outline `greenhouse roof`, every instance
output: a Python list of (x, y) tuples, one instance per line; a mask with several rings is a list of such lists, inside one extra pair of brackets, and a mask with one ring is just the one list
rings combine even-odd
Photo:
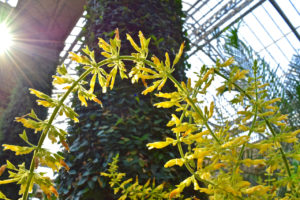
[(200, 59), (202, 63), (212, 62), (217, 58), (222, 59), (222, 53), (218, 48), (216, 39), (232, 26), (239, 26), (239, 36), (245, 43), (253, 48), (255, 52), (265, 59), (268, 63), (274, 67), (278, 67), (284, 72), (288, 67), (293, 55), (299, 55), (300, 39), (299, 33), (300, 27), (300, 17), (299, 13), (300, 7), (300, 2), (296, 0), (283, 1), (275, 0), (227, 0), (223, 1), (213, 0), (192, 0), (187, 1), (183, 1), (183, 6), (187, 16), (185, 26), (191, 41), (192, 49), (189, 55), (194, 55)]

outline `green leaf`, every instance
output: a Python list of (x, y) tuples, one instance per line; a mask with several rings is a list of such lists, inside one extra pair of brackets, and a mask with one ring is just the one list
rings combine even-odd
[(7, 184), (15, 182), (19, 180), (19, 178), (13, 178), (15, 179), (10, 179), (2, 180), (0, 181), (0, 185), (5, 184)]
[(30, 91), (30, 93), (35, 95), (39, 98), (48, 100), (52, 98), (42, 92), (39, 91), (31, 88), (29, 89)]
[(90, 51), (87, 45), (85, 49), (82, 49), (83, 52), (89, 56), (92, 60), (93, 61), (95, 61), (94, 56), (94, 51)]
[(28, 139), (25, 129), (22, 134), (19, 134), (20, 137), (27, 143), (28, 143)]
[(31, 110), (31, 114), (30, 112), (29, 116), (35, 119), (39, 119), (38, 118), (36, 114), (32, 108)]
[(11, 199), (8, 199), (0, 190), (0, 199), (9, 200)]
[(62, 75), (66, 75), (67, 74), (67, 70), (64, 64), (62, 64), (62, 65), (57, 67), (57, 72)]
[(78, 117), (77, 119), (78, 115), (72, 108), (65, 105), (64, 104), (63, 110), (66, 116), (71, 119), (75, 121), (75, 122), (79, 122)]
[(241, 102), (241, 100), (237, 98), (235, 98), (229, 101), (233, 104), (236, 104)]
[(17, 171), (17, 169), (9, 160), (5, 161), (7, 162), (7, 168), (13, 170)]
[(36, 148), (32, 147), (27, 147), (12, 145), (4, 144), (2, 145), (4, 148), (4, 150), (9, 150), (14, 151), (16, 155), (20, 155), (32, 153), (31, 152)]
[(123, 119), (124, 118), (120, 117), (115, 124), (115, 126), (116, 126), (121, 123), (123, 123)]

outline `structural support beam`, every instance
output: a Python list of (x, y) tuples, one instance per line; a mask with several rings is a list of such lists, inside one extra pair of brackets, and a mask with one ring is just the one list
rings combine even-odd
[[(213, 40), (220, 36), (225, 30), (226, 28), (227, 30), (227, 27), (231, 27), (232, 26), (240, 20), (251, 12), (267, 0), (261, 0), (237, 18), (226, 27), (223, 29), (216, 34), (211, 38), (206, 40), (202, 45), (197, 46), (197, 47), (193, 52), (188, 55), (190, 56), (194, 55), (197, 51), (201, 50)], [(196, 46), (192, 42), (191, 46)], [(204, 52), (205, 53), (207, 54), (208, 53)]]
[(289, 20), (287, 16), (286, 16), (282, 10), (276, 2), (275, 0), (269, 0), (272, 5), (277, 11), (284, 20), (289, 27), (292, 31), (299, 41), (300, 41), (300, 36), (296, 29)]

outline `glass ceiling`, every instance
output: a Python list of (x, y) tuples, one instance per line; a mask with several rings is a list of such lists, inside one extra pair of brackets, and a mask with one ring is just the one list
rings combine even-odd
[[(255, 58), (259, 57), (264, 59), (269, 65), (270, 69), (274, 70), (280, 79), (279, 82), (284, 83), (287, 75), (290, 69), (289, 65), (292, 60), (294, 55), (299, 55), (300, 49), (300, 38), (299, 34), (300, 26), (300, 1), (298, 0), (239, 0), (183, 0), (183, 8), (186, 14), (186, 21), (184, 26), (187, 31), (191, 44), (191, 51), (187, 53), (190, 55), (189, 61), (193, 67), (186, 74), (193, 79), (193, 73), (200, 70), (202, 64), (213, 65), (217, 59), (225, 61), (228, 57), (224, 47), (225, 42), (224, 37), (230, 30), (234, 26), (238, 31), (238, 38), (245, 44), (248, 49), (252, 49), (255, 54)], [(215, 92), (211, 92), (203, 97), (206, 102), (214, 101), (221, 105), (222, 109), (217, 109), (218, 114), (231, 121), (233, 111), (237, 109), (227, 102), (232, 99), (233, 94), (224, 94), (222, 98), (216, 98)], [(251, 140), (253, 142), (259, 140), (259, 135), (255, 135)], [(218, 82), (214, 87), (218, 87)]]
[(300, 26), (300, 0), (287, 0), (283, 1), (277, 0), (226, 0), (222, 1), (218, 0), (184, 0), (183, 7), (187, 16), (185, 27), (188, 32), (189, 37), (191, 41), (192, 49), (190, 53), (192, 61), (199, 59), (201, 63), (212, 64), (216, 58), (222, 59), (222, 53), (217, 47), (218, 44), (216, 38), (226, 30), (230, 26), (239, 24), (239, 33), (240, 39), (250, 46), (258, 54), (266, 60), (272, 67), (280, 67), (278, 73), (285, 73), (293, 55), (299, 55), (300, 43), (300, 38), (299, 34)]

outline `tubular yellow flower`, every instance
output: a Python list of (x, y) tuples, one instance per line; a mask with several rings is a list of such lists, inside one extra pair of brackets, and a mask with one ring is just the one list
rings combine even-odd
[(150, 143), (147, 144), (148, 149), (152, 149), (155, 148), (160, 149), (165, 147), (172, 143), (173, 143), (174, 139), (170, 138), (167, 138), (166, 141), (162, 141), (158, 142)]
[(167, 162), (164, 166), (166, 168), (171, 167), (175, 165), (181, 166), (180, 167), (184, 164), (183, 159), (179, 158), (181, 159), (172, 159)]

